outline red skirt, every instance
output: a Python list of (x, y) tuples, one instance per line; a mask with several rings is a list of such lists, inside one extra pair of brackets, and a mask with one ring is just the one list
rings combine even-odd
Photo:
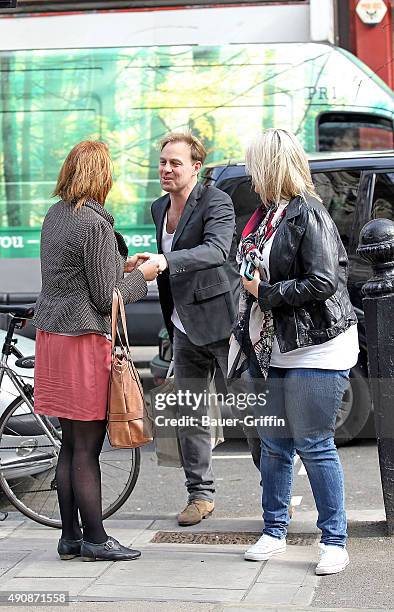
[(111, 343), (105, 336), (91, 333), (78, 336), (65, 336), (38, 330), (36, 337), (36, 346), (34, 384), (34, 401), (35, 413), (75, 420), (88, 421), (106, 419), (108, 390), (111, 362)]

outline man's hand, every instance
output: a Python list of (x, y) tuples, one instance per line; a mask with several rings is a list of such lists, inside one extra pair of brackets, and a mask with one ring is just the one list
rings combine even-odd
[(160, 273), (164, 271), (164, 270), (168, 268), (168, 263), (164, 255), (162, 254), (157, 254), (159, 255), (155, 255), (152, 257), (152, 261), (158, 262), (159, 266)]
[(130, 273), (151, 257), (150, 253), (145, 252), (143, 253), (138, 253), (132, 256), (128, 257), (124, 267), (124, 272), (126, 273)]
[(245, 277), (242, 277), (243, 284), (244, 288), (256, 298), (258, 298), (258, 293), (259, 285), (261, 280), (259, 272), (256, 268), (254, 272), (254, 277), (252, 281), (247, 280)]

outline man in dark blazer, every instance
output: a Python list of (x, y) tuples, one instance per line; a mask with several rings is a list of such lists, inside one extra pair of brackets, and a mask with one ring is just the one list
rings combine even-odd
[[(164, 320), (173, 343), (175, 380), (179, 390), (203, 393), (215, 365), (219, 366), (226, 380), (227, 374), (228, 343), (231, 329), (237, 313), (240, 279), (235, 260), (236, 249), (235, 216), (231, 197), (212, 186), (204, 186), (198, 182), (198, 174), (207, 154), (201, 142), (189, 133), (170, 133), (161, 142), (159, 174), (162, 188), (168, 193), (152, 203), (152, 216), (156, 227), (157, 243), (161, 273), (157, 280)], [(177, 430), (188, 493), (188, 505), (178, 516), (179, 525), (192, 525), (211, 514), (214, 508), (214, 478), (212, 468), (211, 437), (209, 427), (201, 425), (201, 416), (206, 413), (206, 406), (179, 407), (178, 416), (185, 414), (195, 419), (193, 425), (178, 426)]]

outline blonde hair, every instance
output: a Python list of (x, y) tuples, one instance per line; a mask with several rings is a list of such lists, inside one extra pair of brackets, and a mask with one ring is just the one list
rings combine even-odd
[(162, 151), (165, 146), (170, 143), (183, 142), (190, 146), (191, 157), (194, 162), (200, 161), (202, 165), (207, 157), (207, 152), (204, 146), (200, 140), (194, 136), (190, 130), (185, 131), (171, 132), (167, 134), (159, 141), (160, 151)]
[(85, 204), (89, 199), (93, 199), (103, 205), (112, 186), (112, 175), (111, 160), (107, 144), (97, 141), (83, 141), (74, 146), (64, 162), (60, 171), (55, 189), (52, 195), (61, 197), (65, 201), (75, 203), (76, 210)]
[(253, 185), (260, 197), (264, 206), (268, 207), (273, 204), (278, 205), (281, 200), (289, 200), (296, 196), (303, 196), (310, 195), (320, 200), (313, 184), (306, 154), (295, 135), (282, 129), (267, 129), (250, 144), (246, 151), (246, 170), (251, 176)]

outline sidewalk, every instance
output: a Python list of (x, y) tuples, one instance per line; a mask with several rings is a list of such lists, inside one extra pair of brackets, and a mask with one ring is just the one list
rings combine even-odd
[[(314, 570), (318, 554), (318, 531), (314, 525), (317, 516), (312, 512), (298, 512), (290, 527), (287, 552), (265, 562), (247, 562), (242, 559), (246, 544), (202, 544), (190, 543), (199, 536), (205, 541), (236, 541), (261, 531), (261, 519), (208, 519), (194, 527), (179, 529), (174, 517), (163, 520), (134, 520), (123, 518), (106, 521), (106, 531), (125, 544), (132, 545), (142, 550), (142, 558), (134, 562), (105, 562), (87, 563), (80, 560), (60, 561), (55, 550), (59, 532), (36, 524), (15, 514), (0, 524), (0, 595), (6, 591), (69, 591), (70, 602), (82, 602), (85, 610), (109, 610), (108, 602), (116, 602), (117, 610), (152, 611), (194, 610), (211, 611), (308, 609), (331, 610), (340, 608), (369, 609), (392, 609), (394, 600), (393, 540), (384, 536), (383, 511), (349, 512), (349, 550), (352, 564), (339, 576), (315, 577)], [(81, 610), (81, 604), (71, 603), (68, 610)], [(189, 543), (167, 543), (181, 538)]]

